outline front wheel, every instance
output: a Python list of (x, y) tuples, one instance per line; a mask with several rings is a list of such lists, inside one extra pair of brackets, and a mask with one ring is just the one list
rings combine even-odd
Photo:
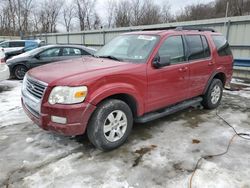
[(221, 80), (217, 79), (213, 79), (208, 89), (203, 98), (203, 103), (202, 101), (203, 106), (207, 109), (214, 109), (218, 107), (220, 103), (222, 97), (223, 91), (223, 84)]
[(131, 131), (133, 123), (133, 116), (130, 107), (124, 102), (120, 100), (115, 99), (111, 99), (103, 102), (99, 105), (96, 110), (92, 116), (87, 129), (88, 138), (98, 149), (105, 150), (111, 150), (116, 148), (120, 146), (125, 142)]
[(28, 70), (26, 66), (22, 65), (17, 65), (14, 70), (14, 74), (15, 78), (20, 79), (18, 80), (22, 80), (23, 79), (25, 75)]

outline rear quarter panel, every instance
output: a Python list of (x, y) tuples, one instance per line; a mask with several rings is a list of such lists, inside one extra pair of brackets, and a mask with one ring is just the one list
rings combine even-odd
[[(226, 78), (226, 84), (230, 83), (232, 77), (233, 71), (233, 55), (221, 56), (218, 55), (217, 49), (214, 43), (211, 35), (208, 37), (210, 38), (210, 42), (213, 47), (213, 55), (216, 67), (214, 72), (217, 73), (221, 72), (225, 74)], [(220, 34), (215, 34), (218, 35), (222, 35)]]

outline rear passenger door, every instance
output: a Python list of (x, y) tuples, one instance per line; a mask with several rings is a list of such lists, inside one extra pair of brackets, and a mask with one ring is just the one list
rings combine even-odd
[(205, 35), (201, 35), (195, 34), (193, 35), (185, 35), (186, 42), (187, 46), (187, 51), (189, 64), (190, 74), (190, 85), (189, 98), (190, 98), (201, 95), (202, 94), (208, 80), (213, 72), (214, 68), (214, 63), (212, 60), (210, 48), (208, 41)]

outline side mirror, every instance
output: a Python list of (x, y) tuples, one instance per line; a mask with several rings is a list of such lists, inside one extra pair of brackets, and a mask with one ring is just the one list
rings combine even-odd
[(153, 63), (153, 64), (155, 68), (159, 68), (170, 65), (170, 59), (171, 59), (169, 55), (163, 56), (159, 56), (159, 55), (155, 57)]
[(40, 55), (38, 54), (34, 56), (34, 58), (39, 59), (40, 59)]

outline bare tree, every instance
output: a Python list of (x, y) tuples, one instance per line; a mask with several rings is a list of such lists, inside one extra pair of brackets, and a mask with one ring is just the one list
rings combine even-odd
[(199, 4), (186, 6), (182, 11), (176, 18), (177, 21), (197, 20), (203, 19), (207, 19), (215, 17), (214, 8), (214, 7), (213, 3), (209, 3), (207, 4)]
[(99, 29), (101, 26), (101, 22), (100, 18), (96, 12), (94, 15), (93, 23), (93, 27), (92, 25), (93, 29)]
[(70, 5), (65, 5), (63, 8), (63, 14), (64, 24), (67, 32), (69, 32), (71, 27), (71, 23), (74, 16), (74, 10), (75, 6), (72, 4), (68, 4)]
[(41, 5), (40, 12), (38, 13), (39, 15), (39, 20), (41, 24), (41, 31), (44, 32), (56, 32), (56, 29), (57, 21), (63, 3), (62, 0), (45, 0)]
[(106, 11), (107, 19), (107, 23), (108, 21), (107, 27), (110, 28), (114, 25), (114, 18), (116, 6), (116, 1), (114, 0), (108, 0), (107, 3)]
[(143, 9), (143, 5), (142, 0), (131, 0), (131, 25), (140, 25), (141, 19), (142, 19), (144, 10)]
[(143, 25), (156, 24), (161, 22), (161, 15), (159, 9), (160, 11), (160, 8), (158, 4), (153, 3), (153, 1), (151, 0), (144, 0), (143, 8), (144, 12), (143, 10), (143, 16), (142, 16), (140, 25)]
[(164, 2), (166, 3), (162, 6), (161, 11), (161, 22), (164, 23), (168, 23), (174, 20), (174, 19), (171, 13), (171, 7), (168, 2)]
[(130, 25), (131, 18), (130, 15), (131, 11), (130, 7), (131, 9), (130, 3), (129, 3), (125, 0), (123, 0), (119, 2), (116, 7), (114, 16), (115, 18), (115, 26), (118, 27), (125, 27)]
[(94, 9), (96, 1), (97, 0), (75, 0), (75, 3), (77, 7), (77, 15), (80, 25), (80, 29), (83, 30), (87, 29), (91, 29), (92, 21), (92, 19), (95, 13)]

